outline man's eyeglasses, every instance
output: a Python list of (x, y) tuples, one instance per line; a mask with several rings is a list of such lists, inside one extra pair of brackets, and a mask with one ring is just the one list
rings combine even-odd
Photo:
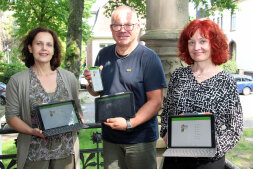
[(125, 25), (117, 24), (111, 24), (112, 30), (115, 31), (120, 31), (122, 27), (123, 26), (126, 31), (132, 31), (134, 27), (134, 25), (137, 25), (135, 24), (123, 24)]

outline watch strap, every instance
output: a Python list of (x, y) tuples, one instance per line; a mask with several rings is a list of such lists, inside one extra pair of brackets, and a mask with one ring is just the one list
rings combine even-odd
[(127, 126), (126, 129), (127, 132), (131, 132), (133, 129), (131, 125), (130, 119), (126, 119)]

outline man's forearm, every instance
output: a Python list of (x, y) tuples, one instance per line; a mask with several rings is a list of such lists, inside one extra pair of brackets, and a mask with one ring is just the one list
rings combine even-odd
[(160, 109), (161, 109), (163, 96), (163, 89), (159, 89), (149, 93), (151, 94), (148, 100), (137, 112), (135, 117), (130, 119), (130, 120), (132, 127), (135, 127), (143, 123), (144, 123), (149, 120), (154, 116), (155, 116)]

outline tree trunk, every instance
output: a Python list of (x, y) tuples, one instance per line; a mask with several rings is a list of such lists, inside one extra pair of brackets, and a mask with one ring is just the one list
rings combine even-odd
[(74, 73), (77, 78), (79, 77), (80, 71), (81, 53), (82, 33), (82, 16), (84, 8), (84, 0), (69, 0), (70, 8), (69, 6), (70, 13), (68, 23), (67, 42), (67, 44), (65, 60), (66, 69)]

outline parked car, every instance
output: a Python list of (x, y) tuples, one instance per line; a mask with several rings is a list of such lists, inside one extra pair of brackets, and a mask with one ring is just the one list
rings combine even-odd
[(233, 78), (234, 77), (237, 84), (238, 90), (239, 93), (245, 95), (246, 95), (250, 94), (253, 90), (253, 78), (251, 76), (245, 75), (233, 74)]
[(79, 77), (80, 88), (82, 89), (86, 89), (86, 86), (88, 83), (83, 74), (82, 73)]
[(0, 103), (1, 105), (5, 105), (6, 103), (5, 99), (6, 97), (6, 84), (5, 84), (1, 82), (0, 83)]

